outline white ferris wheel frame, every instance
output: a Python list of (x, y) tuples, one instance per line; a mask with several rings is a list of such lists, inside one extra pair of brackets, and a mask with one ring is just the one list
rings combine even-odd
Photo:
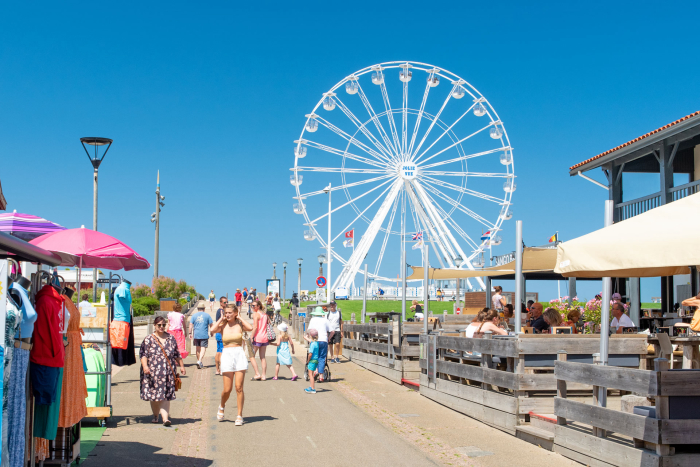
[[(357, 273), (364, 273), (359, 267), (379, 233), (384, 231), (384, 239), (374, 273), (369, 272), (369, 277), (379, 280), (396, 280), (378, 275), (388, 239), (391, 234), (401, 235), (403, 252), (405, 251), (406, 229), (407, 203), (414, 221), (421, 225), (442, 267), (475, 269), (471, 262), (489, 247), (489, 241), (475, 241), (450, 217), (457, 209), (485, 226), (494, 237), (507, 217), (499, 214), (495, 222), (491, 222), (461, 204), (463, 196), (473, 196), (500, 204), (502, 214), (510, 209), (515, 183), (513, 151), (505, 126), (488, 100), (472, 85), (457, 75), (442, 68), (420, 62), (394, 61), (366, 67), (344, 78), (324, 94), (310, 113), (295, 144), (295, 163), (292, 169), (296, 196), (309, 230), (322, 247), (332, 252), (329, 261), (338, 260), (343, 266), (342, 272), (331, 286), (331, 292), (340, 286), (350, 286)], [(302, 194), (298, 175), (304, 171), (340, 173), (344, 184), (331, 187), (330, 191), (343, 190), (348, 201), (333, 208), (332, 213), (350, 205), (359, 215), (331, 240), (331, 244), (361, 218), (369, 225), (348, 260), (331, 248), (315, 226), (317, 222), (328, 216), (328, 212), (314, 219), (309, 218), (304, 199), (328, 192), (323, 189)], [(403, 82), (402, 108), (391, 108), (384, 71), (389, 69), (417, 70), (428, 73), (428, 83), (433, 76), (447, 80), (453, 86), (437, 114), (433, 115), (424, 110), (431, 86), (427, 83), (419, 110), (408, 107), (408, 81)], [(500, 152), (510, 156), (505, 173), (491, 173), (430, 170), (449, 163), (466, 161), (471, 158)], [(511, 181), (511, 190), (504, 190), (503, 199), (465, 188), (468, 177), (498, 177)], [(494, 126), (500, 129), (501, 147), (469, 155), (462, 146), (463, 142)], [(305, 146), (343, 157), (341, 167), (300, 167), (299, 151)], [(488, 123), (477, 131), (460, 139), (452, 128), (480, 103), (484, 106)], [(381, 88), (384, 110), (376, 113), (359, 82), (362, 75), (377, 72), (382, 74)], [(304, 137), (311, 119), (347, 141), (345, 150), (314, 142), (312, 137)], [(458, 87), (472, 98), (473, 103), (450, 125), (439, 118)], [(357, 127), (354, 134), (348, 134), (325, 119), (319, 109), (330, 96), (338, 108)], [(368, 114), (364, 121), (355, 116), (336, 92), (349, 81), (356, 81), (358, 94)], [(420, 164), (420, 175), (409, 181), (398, 175), (397, 167), (406, 163)], [(377, 186), (353, 198), (347, 188), (379, 181)], [(441, 162), (425, 163), (455, 147), (459, 156)], [(427, 156), (431, 148), (446, 135), (453, 142), (448, 147)], [(361, 173), (372, 177), (359, 182), (347, 183), (344, 175), (348, 173)], [(354, 201), (376, 192), (376, 198), (361, 211)], [(350, 159), (373, 167), (365, 169), (345, 168), (345, 161)], [(443, 131), (425, 150), (423, 146), (434, 127)], [(364, 214), (383, 197), (382, 203), (372, 220)], [(401, 231), (392, 231), (396, 210), (400, 210)], [(436, 176), (461, 178), (461, 183), (455, 184), (434, 178)], [(473, 249), (467, 255), (451, 231)], [(408, 115), (416, 115), (417, 119), (412, 134), (408, 128)], [(424, 119), (431, 123), (418, 142), (419, 130)], [(435, 201), (437, 197), (452, 207), (447, 211)], [(371, 146), (356, 139), (360, 132), (371, 142)], [(442, 192), (438, 187), (459, 193), (455, 198)], [(397, 126), (394, 116), (398, 112), (401, 116), (401, 129)], [(389, 132), (380, 122), (383, 116), (389, 121)], [(388, 214), (390, 218), (387, 228), (381, 227)], [(481, 278), (475, 278), (483, 290), (485, 286)], [(368, 129), (369, 124), (377, 131), (379, 137)], [(463, 263), (455, 264), (456, 257), (462, 257)]]

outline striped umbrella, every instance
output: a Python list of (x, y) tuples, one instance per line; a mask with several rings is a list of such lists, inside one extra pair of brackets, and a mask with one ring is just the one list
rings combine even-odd
[(32, 240), (40, 236), (62, 230), (66, 230), (66, 228), (42, 218), (33, 215), (17, 213), (16, 210), (12, 213), (6, 213), (0, 214), (0, 231), (9, 233), (9, 234), (26, 241)]

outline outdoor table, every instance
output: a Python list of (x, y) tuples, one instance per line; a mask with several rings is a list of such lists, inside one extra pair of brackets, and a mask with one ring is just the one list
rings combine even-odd
[[(693, 367), (700, 368), (700, 336), (694, 336), (690, 337), (669, 337), (672, 344), (681, 345), (683, 349), (683, 356), (682, 369), (692, 369)], [(648, 342), (654, 346), (656, 356), (660, 354), (660, 346), (657, 338), (649, 336)]]

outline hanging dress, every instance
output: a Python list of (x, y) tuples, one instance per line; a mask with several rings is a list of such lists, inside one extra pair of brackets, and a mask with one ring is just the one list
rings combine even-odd
[[(11, 369), (12, 377), (9, 382), (9, 387), (5, 388), (8, 395), (8, 406), (7, 415), (9, 428), (8, 433), (8, 450), (3, 449), (3, 456), (7, 452), (10, 467), (20, 467), (24, 466), (25, 446), (26, 395), (26, 381), (29, 362), (30, 350), (29, 340), (32, 336), (37, 315), (36, 311), (31, 303), (26, 290), (17, 283), (13, 283), (10, 287), (10, 294), (14, 297), (19, 297), (15, 301), (20, 307), (22, 315), (20, 327), (15, 336), (15, 344), (20, 346), (14, 348)], [(6, 458), (2, 457), (4, 467)]]
[(175, 338), (182, 359), (185, 359), (189, 354), (186, 350), (186, 342), (183, 328), (184, 314), (175, 311), (167, 313), (169, 326), (168, 332)]
[(65, 359), (58, 426), (65, 428), (71, 427), (87, 416), (86, 400), (88, 396), (81, 352), (82, 342), (80, 324), (80, 313), (71, 300), (65, 297), (65, 303), (70, 313), (70, 317), (67, 328), (67, 336), (68, 344), (65, 350)]
[(11, 382), (10, 377), (11, 373), (15, 348), (15, 335), (18, 331), (20, 326), (22, 317), (20, 308), (11, 295), (8, 295), (6, 314), (4, 349), (5, 347), (4, 360), (2, 411), (2, 466), (9, 466), (9, 432), (10, 428), (9, 411), (10, 397), (9, 390)]

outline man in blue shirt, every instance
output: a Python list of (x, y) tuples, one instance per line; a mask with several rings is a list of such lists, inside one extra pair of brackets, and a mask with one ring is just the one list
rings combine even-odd
[(197, 364), (200, 369), (203, 369), (203, 360), (208, 344), (210, 329), (214, 323), (210, 315), (205, 312), (205, 306), (203, 302), (200, 302), (198, 306), (198, 311), (190, 317), (190, 339), (193, 339), (196, 347)]

